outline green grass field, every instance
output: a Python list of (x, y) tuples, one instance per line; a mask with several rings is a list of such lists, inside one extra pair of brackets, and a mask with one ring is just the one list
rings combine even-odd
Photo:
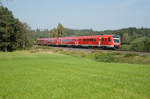
[(150, 66), (148, 65), (133, 64), (117, 63), (108, 63), (98, 62), (89, 59), (58, 54), (52, 53), (31, 53), (27, 51), (19, 51), (21, 52), (4, 53), (0, 52), (0, 99), (150, 99)]

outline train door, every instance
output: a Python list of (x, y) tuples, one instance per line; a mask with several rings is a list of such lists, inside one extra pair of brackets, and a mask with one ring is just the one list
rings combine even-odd
[(59, 45), (63, 44), (62, 43), (61, 39), (59, 39)]
[(100, 48), (101, 44), (101, 37), (99, 37), (98, 45)]
[(78, 40), (76, 40), (76, 44), (78, 47)]
[(76, 38), (75, 43), (75, 45), (78, 46), (78, 40)]

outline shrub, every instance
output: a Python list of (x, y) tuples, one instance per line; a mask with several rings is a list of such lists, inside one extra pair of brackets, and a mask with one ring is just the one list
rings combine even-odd
[(95, 58), (97, 61), (108, 62), (114, 62), (115, 60), (114, 55), (111, 53), (97, 53), (95, 54)]
[(131, 50), (138, 51), (150, 51), (150, 38), (146, 37), (142, 37), (137, 39), (136, 39), (132, 42), (131, 43)]
[(131, 45), (121, 45), (120, 50), (127, 50), (127, 51), (131, 49)]
[(140, 57), (147, 58), (149, 56), (145, 54), (144, 54)]
[(150, 51), (150, 38), (146, 38), (144, 44), (144, 51)]
[(118, 52), (113, 52), (110, 54), (115, 55), (122, 55), (122, 53)]
[(130, 57), (139, 56), (135, 53), (128, 53), (123, 56), (125, 57)]

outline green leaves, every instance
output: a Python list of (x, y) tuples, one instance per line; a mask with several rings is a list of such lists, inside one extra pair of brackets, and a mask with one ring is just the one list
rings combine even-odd
[(29, 46), (31, 43), (32, 42), (29, 27), (25, 24), (21, 23), (18, 19), (14, 18), (14, 17), (11, 11), (9, 11), (6, 7), (0, 6), (0, 50), (7, 51), (5, 52), (10, 51), (11, 51), (19, 47), (19, 48), (23, 48)]
[(58, 35), (59, 37), (63, 37), (65, 30), (65, 29), (62, 24), (59, 23), (57, 27)]
[(131, 42), (131, 50), (140, 51), (150, 51), (150, 38), (146, 37), (140, 37), (142, 38), (138, 38)]
[(62, 24), (59, 23), (57, 27), (58, 28), (53, 28), (50, 32), (50, 37), (63, 37), (64, 35), (65, 29)]

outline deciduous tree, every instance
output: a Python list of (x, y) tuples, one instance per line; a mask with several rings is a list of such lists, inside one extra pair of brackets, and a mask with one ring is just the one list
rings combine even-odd
[(50, 37), (58, 37), (58, 33), (56, 28), (55, 28), (51, 30), (50, 33)]
[(58, 37), (63, 37), (64, 35), (65, 29), (62, 24), (59, 23), (57, 27), (58, 35)]
[(17, 19), (15, 18), (14, 17), (11, 11), (9, 11), (6, 7), (0, 6), (0, 50), (2, 50), (6, 52), (9, 51), (11, 51), (17, 48), (24, 48), (30, 45), (32, 41), (31, 41), (30, 37), (31, 39), (31, 32), (28, 30), (30, 30), (27, 24), (24, 24)]

